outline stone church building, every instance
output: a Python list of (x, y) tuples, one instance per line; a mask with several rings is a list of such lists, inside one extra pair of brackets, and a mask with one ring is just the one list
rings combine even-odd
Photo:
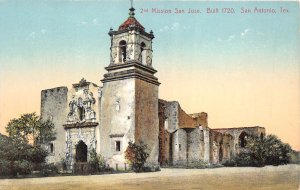
[(190, 114), (185, 113), (178, 102), (161, 100), (158, 95), (160, 83), (154, 74), (157, 72), (152, 65), (152, 42), (154, 35), (152, 31), (148, 32), (135, 18), (134, 8), (131, 6), (128, 18), (116, 30), (110, 29), (109, 34), (111, 42), (110, 51), (110, 64), (105, 68), (107, 72), (103, 77), (101, 85), (81, 79), (78, 83), (72, 85), (72, 88), (60, 87), (42, 90), (41, 95), (41, 116), (46, 119), (51, 119), (55, 126), (58, 138), (47, 146), (50, 154), (47, 159), (49, 163), (59, 163), (65, 158), (69, 170), (74, 170), (75, 163), (85, 163), (89, 161), (89, 153), (93, 149), (104, 157), (108, 166), (121, 168), (126, 167), (124, 153), (129, 141), (142, 142), (148, 145), (149, 157), (146, 164), (153, 166), (164, 165), (184, 165), (188, 163), (202, 161), (213, 164), (219, 164), (234, 157), (246, 144), (247, 136), (252, 135), (265, 135), (265, 128), (256, 126), (252, 127), (230, 128), (213, 129), (209, 127), (206, 112)]

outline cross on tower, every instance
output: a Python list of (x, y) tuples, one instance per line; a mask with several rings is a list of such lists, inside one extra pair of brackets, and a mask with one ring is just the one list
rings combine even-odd
[(133, 7), (133, 0), (130, 0), (131, 4), (131, 7)]

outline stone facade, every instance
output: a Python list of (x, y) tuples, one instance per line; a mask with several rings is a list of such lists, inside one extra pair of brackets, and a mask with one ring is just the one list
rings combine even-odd
[(56, 88), (42, 90), (41, 95), (41, 116), (45, 119), (49, 119), (54, 123), (56, 132), (56, 136), (57, 140), (53, 142), (52, 142), (51, 146), (48, 146), (49, 152), (50, 152), (50, 156), (48, 157), (48, 161), (51, 162), (60, 162), (60, 158), (65, 156), (65, 151), (66, 147), (65, 140), (66, 134), (63, 125), (66, 120), (67, 113), (68, 99), (68, 88), (66, 87), (58, 87)]
[(187, 114), (182, 110), (179, 103), (175, 101), (170, 102), (163, 100), (159, 100), (159, 158), (160, 165), (184, 165), (195, 162), (201, 161), (212, 164), (221, 164), (235, 157), (245, 145), (247, 137), (251, 135), (258, 136), (265, 136), (265, 128), (256, 126), (252, 127), (230, 128), (212, 129), (208, 127), (207, 113), (201, 112), (202, 113)]
[(157, 71), (152, 67), (152, 41), (154, 37), (153, 32), (146, 32), (144, 27), (134, 18), (134, 9), (131, 7), (128, 19), (116, 30), (111, 29), (108, 33), (111, 41), (110, 64), (105, 68), (107, 72), (101, 81), (102, 86), (89, 82), (84, 79), (75, 84), (71, 88), (61, 87), (41, 91), (41, 116), (46, 119), (50, 118), (54, 123), (57, 134), (56, 140), (48, 145), (49, 155), (47, 159), (51, 163), (59, 163), (62, 159), (66, 161), (69, 170), (76, 170), (81, 167), (86, 167), (85, 163), (89, 161), (90, 152), (94, 150), (105, 158), (107, 165), (116, 168), (124, 168), (126, 161), (124, 157), (124, 153), (130, 141), (147, 144), (150, 155), (146, 164), (150, 166), (167, 165), (183, 165), (201, 161), (213, 164), (220, 164), (234, 157), (245, 146), (248, 135), (266, 135), (263, 127), (254, 127), (211, 129), (208, 124), (208, 114), (204, 112), (191, 114), (185, 112), (177, 101), (167, 101), (157, 98), (160, 84), (154, 75)]

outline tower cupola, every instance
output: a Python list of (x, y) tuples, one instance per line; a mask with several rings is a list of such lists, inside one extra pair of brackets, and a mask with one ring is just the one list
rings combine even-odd
[(135, 10), (132, 6), (129, 10), (129, 17), (119, 26), (118, 30), (114, 30), (111, 28), (108, 34), (111, 38), (110, 57), (110, 65), (117, 65), (135, 62), (136, 63), (144, 65), (144, 66), (152, 68), (152, 41), (154, 38), (153, 32), (151, 31), (148, 33), (139, 21), (135, 17)]

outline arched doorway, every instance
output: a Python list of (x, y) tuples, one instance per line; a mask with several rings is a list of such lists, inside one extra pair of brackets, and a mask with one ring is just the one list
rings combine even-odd
[(243, 131), (240, 135), (239, 138), (239, 146), (243, 148), (245, 147), (247, 143), (247, 139), (248, 135), (247, 133)]
[(83, 141), (79, 141), (79, 142), (76, 146), (76, 162), (87, 162), (87, 146)]

